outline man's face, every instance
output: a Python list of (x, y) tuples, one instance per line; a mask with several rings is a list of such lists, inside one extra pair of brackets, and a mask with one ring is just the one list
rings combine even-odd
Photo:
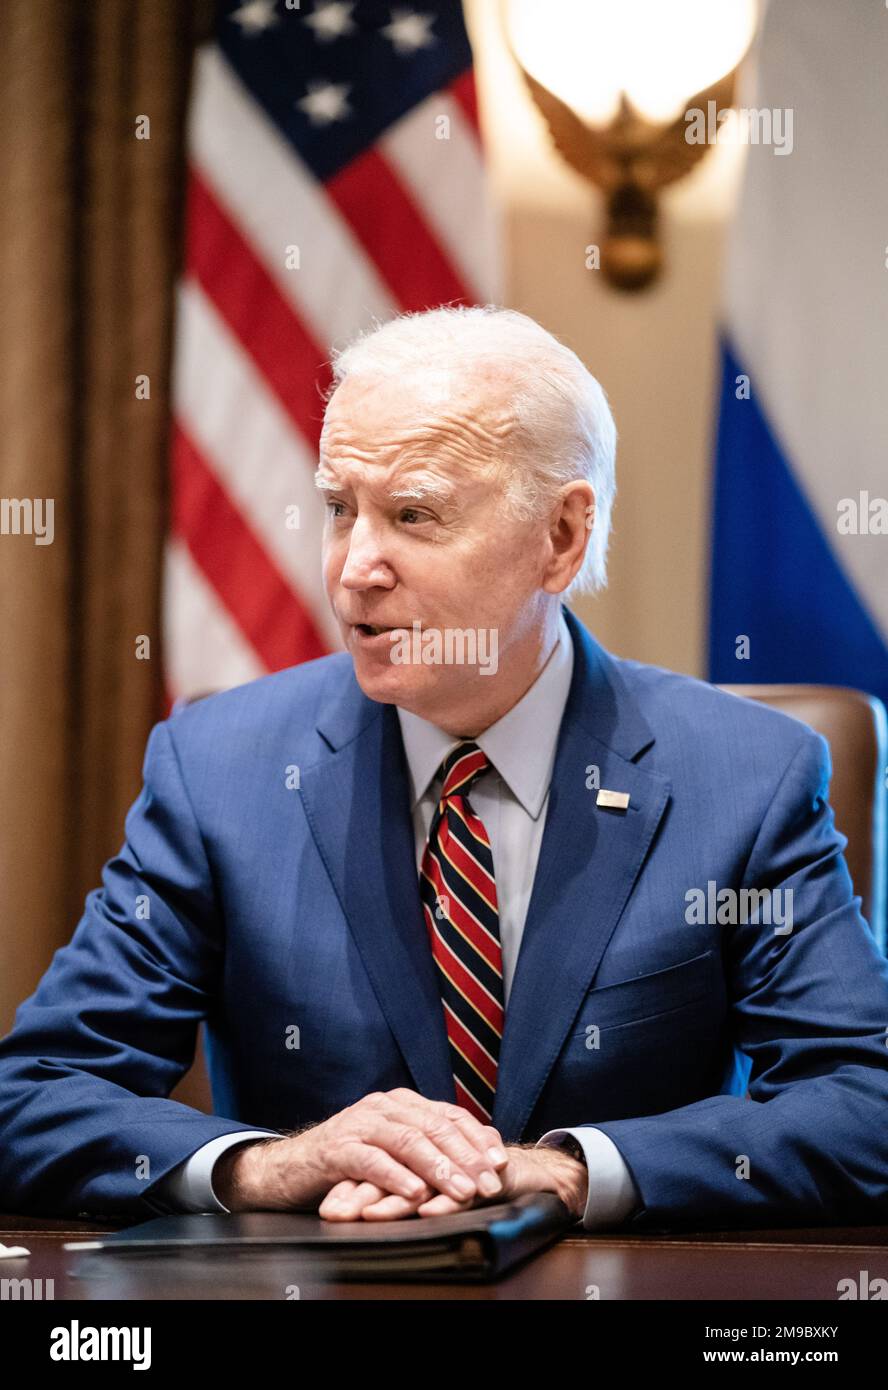
[[(323, 551), (324, 584), (360, 685), (369, 698), (398, 705), (429, 719), (465, 702), (470, 691), (500, 680), (515, 643), (526, 641), (541, 618), (544, 596), (539, 589), (545, 554), (547, 522), (523, 523), (510, 519), (503, 501), (509, 469), (523, 466), (515, 451), (507, 391), (499, 377), (479, 371), (469, 380), (447, 373), (404, 380), (346, 378), (329, 402), (322, 435), (318, 479), (324, 488), (327, 511)], [(374, 636), (359, 625), (411, 631), (418, 620), (422, 632), (475, 630), (478, 653), (496, 651), (498, 672), (483, 677), (476, 665), (396, 659), (393, 641), (386, 631)]]

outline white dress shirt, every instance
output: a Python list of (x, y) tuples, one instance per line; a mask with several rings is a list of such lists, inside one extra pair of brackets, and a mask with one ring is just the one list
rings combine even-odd
[[(519, 952), (543, 834), (559, 729), (571, 681), (574, 657), (572, 639), (561, 611), (557, 643), (543, 671), (518, 703), (474, 740), (492, 764), (473, 785), (469, 798), (490, 839), (497, 891), (506, 1008)], [(588, 1169), (588, 1196), (582, 1223), (587, 1230), (621, 1222), (639, 1205), (639, 1194), (620, 1152), (608, 1136), (592, 1126), (550, 1130), (537, 1143), (558, 1148), (566, 1135), (573, 1135), (582, 1146)], [(418, 873), (440, 789), (439, 767), (457, 739), (419, 716), (397, 708), (409, 771), (417, 869)], [(218, 1137), (203, 1146), (164, 1178), (156, 1191), (171, 1203), (187, 1211), (227, 1211), (214, 1194), (211, 1178), (216, 1159), (231, 1146), (278, 1133), (272, 1130), (255, 1130)]]

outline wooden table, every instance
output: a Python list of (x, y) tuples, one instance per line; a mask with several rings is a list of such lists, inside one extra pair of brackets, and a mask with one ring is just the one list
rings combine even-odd
[(839, 1281), (852, 1279), (862, 1292), (877, 1279), (888, 1280), (888, 1227), (868, 1227), (673, 1234), (572, 1234), (497, 1283), (490, 1285), (348, 1283), (324, 1280), (316, 1270), (292, 1254), (274, 1250), (203, 1255), (166, 1253), (124, 1258), (64, 1251), (62, 1244), (110, 1229), (96, 1224), (0, 1215), (0, 1243), (27, 1246), (31, 1257), (0, 1261), (0, 1279), (52, 1279), (54, 1300), (398, 1300), (545, 1300), (578, 1301), (681, 1300), (704, 1301), (839, 1300)]

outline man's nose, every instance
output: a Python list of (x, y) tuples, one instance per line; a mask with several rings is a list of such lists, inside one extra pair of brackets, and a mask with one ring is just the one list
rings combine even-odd
[(368, 519), (358, 517), (350, 531), (348, 550), (340, 578), (340, 583), (347, 588), (359, 589), (376, 586), (391, 587), (395, 581), (391, 567), (385, 557), (377, 530)]

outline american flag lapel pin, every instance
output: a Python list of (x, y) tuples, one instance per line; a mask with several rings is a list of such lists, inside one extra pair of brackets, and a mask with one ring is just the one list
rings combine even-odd
[(626, 792), (615, 791), (601, 788), (598, 792), (596, 801), (596, 805), (614, 809), (624, 810), (628, 808), (630, 800), (630, 794)]

